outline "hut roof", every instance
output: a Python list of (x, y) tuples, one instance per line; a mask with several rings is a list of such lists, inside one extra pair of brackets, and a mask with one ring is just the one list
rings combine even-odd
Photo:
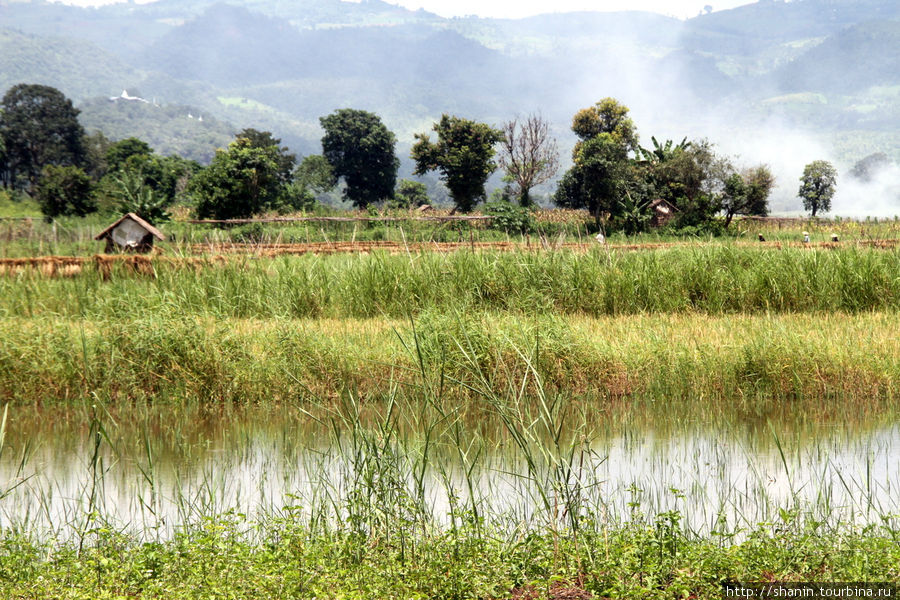
[(108, 236), (114, 228), (127, 219), (131, 219), (150, 233), (160, 241), (165, 241), (165, 236), (156, 228), (133, 212), (130, 212), (123, 216), (100, 233), (93, 239), (100, 240)]
[(649, 206), (654, 211), (666, 213), (670, 214), (679, 210), (672, 204), (663, 198), (659, 198), (652, 201)]

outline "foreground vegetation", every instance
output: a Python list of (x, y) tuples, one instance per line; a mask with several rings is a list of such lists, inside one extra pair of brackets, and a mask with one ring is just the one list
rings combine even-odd
[(477, 519), (460, 515), (459, 526), (439, 534), (414, 534), (405, 539), (363, 535), (348, 528), (321, 532), (296, 525), (289, 515), (262, 524), (249, 522), (237, 515), (206, 520), (168, 542), (139, 544), (108, 531), (99, 531), (88, 546), (36, 544), (14, 536), (5, 536), (0, 557), (0, 593), (9, 598), (285, 598), (660, 598), (720, 598), (724, 581), (900, 581), (900, 544), (889, 536), (872, 531), (844, 533), (797, 529), (790, 524), (762, 526), (737, 545), (715, 539), (689, 539), (679, 527), (677, 513), (610, 531), (585, 530), (578, 539), (557, 533), (520, 533), (513, 536), (479, 527)]

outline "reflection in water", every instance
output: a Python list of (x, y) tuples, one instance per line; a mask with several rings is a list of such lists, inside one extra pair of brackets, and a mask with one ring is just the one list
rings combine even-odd
[(162, 422), (155, 428), (123, 425), (110, 418), (102, 430), (71, 419), (35, 420), (26, 431), (17, 430), (13, 419), (0, 465), (0, 525), (67, 536), (101, 518), (104, 522), (148, 538), (169, 536), (179, 525), (231, 510), (252, 516), (279, 514), (287, 505), (303, 517), (342, 514), (351, 495), (394, 486), (391, 498), (415, 497), (420, 483), (423, 508), (436, 523), (445, 523), (452, 504), (473, 507), (497, 524), (524, 526), (559, 516), (558, 504), (577, 495), (579, 513), (612, 524), (677, 508), (687, 529), (695, 533), (732, 532), (783, 518), (785, 508), (826, 523), (877, 524), (900, 513), (900, 425), (852, 433), (822, 429), (780, 438), (776, 427), (760, 429), (725, 427), (672, 434), (641, 428), (596, 435), (562, 453), (548, 447), (530, 452), (501, 434), (490, 442), (474, 433), (464, 433), (463, 444), (448, 436), (434, 436), (426, 446), (423, 434), (393, 435), (374, 429), (342, 429), (307, 419), (233, 419), (227, 416), (195, 429)]

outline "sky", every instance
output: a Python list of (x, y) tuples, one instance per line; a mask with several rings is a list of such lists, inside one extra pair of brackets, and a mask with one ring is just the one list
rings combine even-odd
[[(551, 0), (385, 0), (413, 10), (423, 8), (428, 11), (446, 17), (473, 15), (496, 18), (518, 18), (540, 14), (558, 12), (589, 11), (613, 11), (636, 10), (655, 12), (679, 18), (688, 18), (696, 16), (708, 5), (714, 10), (723, 10), (750, 3), (750, 0)], [(121, 0), (62, 0), (63, 3), (81, 6), (95, 6), (116, 2)], [(138, 0), (140, 4), (149, 0)]]
[(696, 17), (708, 4), (714, 10), (727, 9), (750, 3), (750, 0), (555, 0), (551, 1), (543, 0), (385, 0), (414, 10), (420, 8), (446, 17), (472, 15), (500, 18), (516, 18), (554, 12), (639, 10), (654, 12), (680, 18)]

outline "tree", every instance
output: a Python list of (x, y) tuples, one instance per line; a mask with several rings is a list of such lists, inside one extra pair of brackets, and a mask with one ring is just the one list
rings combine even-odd
[(319, 194), (327, 192), (331, 190), (338, 184), (332, 166), (324, 156), (320, 155), (310, 155), (304, 157), (294, 174), (294, 181), (305, 188)]
[(100, 196), (113, 200), (115, 209), (126, 212), (135, 212), (150, 222), (163, 221), (168, 217), (165, 210), (175, 199), (180, 187), (183, 192), (186, 179), (192, 168), (190, 163), (179, 157), (162, 157), (153, 153), (149, 146), (135, 138), (130, 138), (127, 144), (121, 145), (114, 144), (108, 154), (109, 164), (114, 165), (100, 181)]
[(365, 207), (372, 203), (393, 197), (399, 161), (395, 155), (396, 138), (376, 114), (356, 109), (341, 109), (319, 120), (326, 133), (322, 139), (323, 154), (332, 167), (335, 176), (345, 181), (344, 197), (358, 207)]
[[(613, 217), (633, 203), (627, 196), (631, 188), (638, 190), (637, 179), (643, 176), (628, 157), (631, 151), (639, 152), (638, 138), (634, 124), (628, 116), (628, 108), (612, 98), (605, 98), (591, 107), (581, 110), (573, 117), (572, 130), (579, 138), (573, 150), (573, 166), (560, 181), (553, 199), (558, 205), (574, 208), (588, 208), (598, 222), (607, 217)], [(636, 206), (642, 206), (642, 196), (634, 199)]]
[(77, 118), (79, 112), (59, 90), (45, 85), (20, 84), (8, 89), (0, 105), (0, 133), (6, 153), (6, 171), (3, 177), (8, 185), (18, 186), (26, 182), (31, 186), (35, 185), (44, 167), (48, 165), (75, 166), (82, 164), (85, 154), (83, 143), (84, 131)]
[(251, 147), (263, 149), (271, 147), (275, 148), (277, 152), (277, 160), (279, 177), (284, 184), (291, 182), (296, 162), (296, 155), (289, 152), (289, 148), (285, 146), (281, 146), (281, 139), (273, 137), (272, 133), (267, 131), (261, 131), (251, 128), (246, 128), (236, 135), (236, 138), (243, 138), (249, 141)]
[(638, 151), (638, 137), (634, 123), (628, 115), (630, 109), (613, 98), (607, 97), (588, 108), (580, 110), (573, 118), (572, 130), (583, 142), (605, 133), (611, 135), (614, 140), (624, 146), (627, 151)]
[[(0, 136), (0, 182), (2, 182), (4, 174), (7, 172), (7, 160), (5, 143), (1, 134)], [(2, 113), (0, 113), (0, 121), (2, 121)]]
[(211, 164), (192, 179), (189, 188), (192, 194), (197, 199), (196, 210), (198, 218), (228, 219), (250, 217), (266, 210), (277, 200), (282, 187), (277, 159), (277, 151), (274, 147), (254, 148), (246, 138), (238, 138), (225, 150), (218, 150)]
[(633, 197), (628, 192), (623, 200), (619, 200), (620, 209), (618, 212), (618, 220), (621, 224), (621, 226), (626, 235), (632, 235), (644, 231), (650, 223), (652, 216), (649, 210), (650, 202)]
[(714, 147), (708, 140), (698, 140), (691, 142), (683, 142), (668, 152), (664, 150), (668, 143), (663, 145), (662, 160), (645, 162), (649, 169), (649, 177), (654, 187), (655, 196), (666, 200), (678, 209), (675, 226), (679, 227), (692, 226), (702, 226), (709, 223), (721, 209), (721, 197), (725, 182), (735, 170), (728, 158), (716, 154)]
[(96, 181), (100, 180), (108, 171), (107, 153), (113, 142), (106, 137), (101, 131), (96, 131), (91, 134), (86, 135), (83, 140), (83, 145), (85, 149), (85, 157), (83, 168), (92, 179)]
[(89, 177), (81, 168), (73, 166), (66, 166), (46, 165), (43, 170), (41, 177), (36, 187), (36, 197), (42, 213), (48, 221), (57, 216), (77, 216), (82, 217), (97, 210), (93, 195), (93, 185)]
[(654, 147), (652, 150), (641, 147), (638, 148), (636, 152), (639, 158), (646, 163), (652, 166), (658, 166), (675, 159), (683, 152), (691, 147), (692, 143), (687, 141), (686, 136), (678, 145), (674, 145), (673, 140), (667, 140), (664, 144), (660, 144), (654, 136), (650, 136)]
[(619, 140), (609, 133), (602, 133), (578, 145), (574, 155), (574, 166), (563, 177), (554, 196), (554, 200), (558, 205), (571, 208), (587, 208), (599, 222), (604, 215), (611, 216), (619, 212), (629, 172), (627, 150)]
[(153, 155), (154, 151), (146, 142), (135, 137), (131, 137), (117, 141), (110, 145), (106, 152), (106, 163), (107, 167), (111, 172), (122, 168), (129, 159), (134, 156), (149, 156)]
[(503, 139), (503, 133), (483, 123), (444, 114), (439, 122), (434, 124), (433, 129), (437, 134), (437, 142), (432, 142), (427, 133), (416, 134), (411, 156), (416, 163), (415, 175), (422, 175), (432, 170), (439, 170), (445, 183), (451, 194), (458, 210), (465, 212), (471, 211), (477, 202), (485, 197), (484, 184), (496, 168), (494, 146)]
[(531, 206), (530, 190), (535, 186), (550, 180), (557, 173), (559, 153), (556, 142), (550, 135), (550, 123), (539, 116), (530, 114), (521, 124), (517, 118), (503, 125), (503, 136), (499, 161), (501, 168), (505, 169), (508, 177), (518, 186), (515, 191), (521, 206)]
[(403, 179), (399, 183), (395, 192), (392, 206), (396, 208), (403, 208), (405, 209), (418, 207), (429, 203), (429, 199), (427, 191), (427, 186), (423, 183), (407, 179)]
[(748, 189), (748, 201), (745, 213), (739, 213), (756, 216), (767, 216), (769, 213), (768, 200), (771, 193), (775, 186), (775, 177), (767, 165), (760, 165), (756, 167), (744, 172), (742, 176)]
[(768, 212), (768, 198), (774, 186), (775, 179), (768, 167), (761, 165), (741, 173), (732, 173), (725, 181), (720, 200), (721, 209), (725, 215), (725, 228), (729, 226), (734, 216), (739, 214), (744, 215), (766, 216)]
[(716, 154), (713, 146), (707, 139), (688, 143), (680, 148), (676, 148), (666, 159), (651, 165), (652, 176), (656, 187), (657, 194), (680, 209), (682, 204), (696, 202), (701, 195), (712, 196), (720, 191), (726, 178), (735, 171), (729, 160)]
[(812, 217), (816, 216), (818, 212), (828, 212), (831, 208), (831, 202), (836, 190), (837, 171), (830, 162), (822, 160), (817, 160), (808, 164), (804, 169), (798, 194), (803, 201), (804, 209), (810, 212)]

